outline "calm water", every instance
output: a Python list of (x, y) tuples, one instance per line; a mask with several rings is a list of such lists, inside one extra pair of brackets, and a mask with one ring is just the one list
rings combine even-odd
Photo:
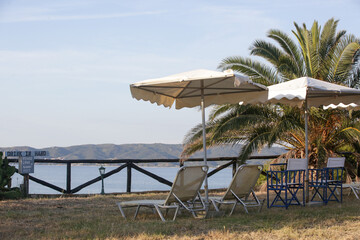
[[(35, 173), (31, 174), (30, 175), (48, 182), (64, 189), (66, 188), (66, 165), (35, 165)], [(132, 172), (132, 191), (169, 190), (169, 186), (162, 184), (151, 178), (133, 169)], [(99, 176), (99, 166), (72, 166), (71, 173), (72, 188), (76, 187), (94, 178)], [(126, 192), (126, 169), (123, 170), (109, 177), (104, 179), (105, 193), (122, 192)], [(208, 179), (209, 184), (209, 188), (226, 188), (230, 182), (232, 169), (230, 167), (215, 174)], [(179, 168), (172, 167), (145, 167), (143, 168), (170, 181), (172, 183)], [(58, 194), (58, 192), (30, 180), (29, 193), (38, 194)], [(100, 181), (79, 191), (78, 194), (89, 194), (100, 193), (101, 189), (101, 181)], [(23, 182), (23, 178), (20, 174), (15, 174), (12, 180), (13, 186), (18, 186)], [(106, 166), (106, 173), (118, 167), (115, 166)]]

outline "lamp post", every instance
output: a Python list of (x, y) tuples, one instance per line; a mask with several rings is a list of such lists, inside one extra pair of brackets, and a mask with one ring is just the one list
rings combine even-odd
[(99, 169), (99, 171), (101, 178), (102, 184), (101, 195), (102, 195), (106, 194), (104, 192), (104, 180), (103, 176), (105, 173), (105, 169), (102, 165)]

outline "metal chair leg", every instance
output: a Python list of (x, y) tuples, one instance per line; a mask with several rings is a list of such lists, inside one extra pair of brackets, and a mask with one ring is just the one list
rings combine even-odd
[(351, 186), (350, 187), (354, 194), (357, 199), (360, 199), (358, 193), (358, 191), (355, 187)]
[(213, 199), (211, 199), (211, 201), (215, 209), (215, 211), (219, 212), (219, 209), (217, 205), (216, 204), (215, 200)]
[(161, 212), (161, 211), (157, 205), (155, 204), (154, 206), (156, 210), (158, 213), (158, 214), (163, 222), (165, 222), (166, 221)]
[(125, 220), (126, 218), (126, 216), (122, 208), (120, 203), (118, 202), (117, 204), (122, 216), (124, 217)]
[(176, 209), (174, 215), (173, 220), (174, 222), (176, 218), (180, 208), (179, 204)]
[(235, 202), (229, 215), (230, 217), (232, 215), (236, 207), (237, 203), (238, 202)]
[(135, 212), (134, 216), (134, 220), (135, 220), (137, 216), (141, 206), (139, 205), (138, 205)]

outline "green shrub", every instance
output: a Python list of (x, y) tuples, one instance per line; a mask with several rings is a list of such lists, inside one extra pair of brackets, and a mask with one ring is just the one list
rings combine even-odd
[(9, 163), (8, 159), (5, 157), (3, 160), (3, 154), (4, 153), (0, 152), (0, 199), (17, 199), (21, 197), (22, 196), (21, 192), (19, 188), (11, 188), (11, 179), (12, 175), (16, 172), (16, 168), (14, 166), (10, 166)]

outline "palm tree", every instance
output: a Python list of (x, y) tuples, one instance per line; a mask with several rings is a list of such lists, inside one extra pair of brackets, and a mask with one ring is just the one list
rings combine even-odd
[[(347, 84), (357, 87), (360, 83), (359, 75), (360, 41), (352, 35), (348, 35), (345, 31), (336, 32), (338, 21), (331, 19), (325, 23), (323, 30), (315, 21), (309, 30), (304, 23), (302, 27), (294, 23), (296, 29), (293, 33), (298, 41), (293, 41), (288, 35), (279, 30), (270, 30), (267, 36), (278, 44), (277, 45), (263, 40), (256, 40), (251, 47), (251, 55), (262, 58), (266, 63), (238, 56), (225, 58), (219, 66), (220, 70), (231, 69), (248, 76), (255, 82), (269, 85), (282, 82), (296, 78), (306, 76), (340, 84)], [(304, 123), (303, 110), (278, 104), (274, 106), (264, 105), (253, 106), (236, 104), (218, 106), (211, 112), (207, 126), (207, 144), (211, 146), (223, 144), (245, 144), (240, 153), (239, 159), (243, 161), (248, 158), (251, 153), (264, 147), (279, 143), (289, 149), (288, 156), (297, 157), (304, 155)], [(323, 110), (312, 108), (310, 112), (310, 135), (309, 139), (310, 147), (310, 164), (323, 164), (325, 157), (338, 152), (346, 148), (354, 151), (356, 142), (354, 139), (359, 139), (360, 135), (357, 113), (351, 116), (342, 110)], [(194, 152), (202, 149), (200, 126), (195, 126), (187, 135), (184, 141), (185, 145), (183, 156), (188, 156)]]

